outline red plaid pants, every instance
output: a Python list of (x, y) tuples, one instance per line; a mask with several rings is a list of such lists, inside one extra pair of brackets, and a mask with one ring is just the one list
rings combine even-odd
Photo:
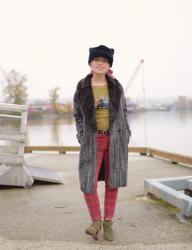
[(109, 139), (110, 139), (109, 135), (104, 135), (98, 134), (96, 135), (97, 149), (97, 157), (96, 172), (93, 193), (89, 194), (88, 193), (84, 193), (84, 197), (89, 211), (90, 216), (92, 220), (93, 221), (97, 220), (101, 220), (101, 215), (99, 198), (97, 192), (97, 188), (98, 176), (103, 158), (104, 158), (105, 166), (105, 189), (104, 210), (104, 219), (111, 220), (112, 220), (114, 215), (116, 203), (118, 192), (118, 188), (113, 188), (109, 186), (109, 169), (110, 171), (109, 164)]

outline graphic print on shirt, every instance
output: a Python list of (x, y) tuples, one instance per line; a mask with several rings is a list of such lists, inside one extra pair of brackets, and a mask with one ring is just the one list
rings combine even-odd
[(105, 96), (101, 96), (98, 98), (96, 98), (96, 109), (109, 109), (109, 98)]

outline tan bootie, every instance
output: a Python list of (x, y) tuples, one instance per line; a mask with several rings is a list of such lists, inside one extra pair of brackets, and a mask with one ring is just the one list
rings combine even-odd
[(100, 233), (102, 228), (102, 221), (93, 221), (91, 225), (85, 230), (85, 233), (92, 236), (94, 239), (98, 240), (99, 238)]
[(110, 220), (104, 220), (103, 224), (104, 238), (109, 241), (114, 241), (114, 236), (113, 227), (112, 229), (113, 222)]

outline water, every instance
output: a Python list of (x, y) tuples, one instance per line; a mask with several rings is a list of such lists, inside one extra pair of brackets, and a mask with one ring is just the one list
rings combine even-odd
[[(129, 122), (132, 132), (132, 134), (129, 146), (145, 147), (152, 147), (158, 149), (190, 156), (192, 156), (192, 112), (188, 111), (183, 112), (165, 111), (159, 112), (131, 113), (129, 113)], [(79, 146), (78, 142), (76, 138), (76, 130), (74, 121), (73, 117), (68, 117), (66, 118), (45, 119), (33, 120), (28, 120), (27, 140), (26, 145), (41, 146), (45, 145), (56, 146)]]

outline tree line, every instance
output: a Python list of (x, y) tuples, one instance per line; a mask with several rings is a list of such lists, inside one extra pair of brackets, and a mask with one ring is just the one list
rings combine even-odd
[[(28, 89), (26, 84), (27, 80), (26, 74), (22, 74), (17, 71), (13, 69), (6, 73), (1, 69), (3, 73), (4, 81), (3, 80), (2, 91), (3, 101), (7, 103), (16, 104), (25, 104), (27, 103), (28, 95)], [(59, 96), (60, 87), (56, 86), (48, 90), (49, 101), (52, 106), (52, 109), (55, 110)]]

